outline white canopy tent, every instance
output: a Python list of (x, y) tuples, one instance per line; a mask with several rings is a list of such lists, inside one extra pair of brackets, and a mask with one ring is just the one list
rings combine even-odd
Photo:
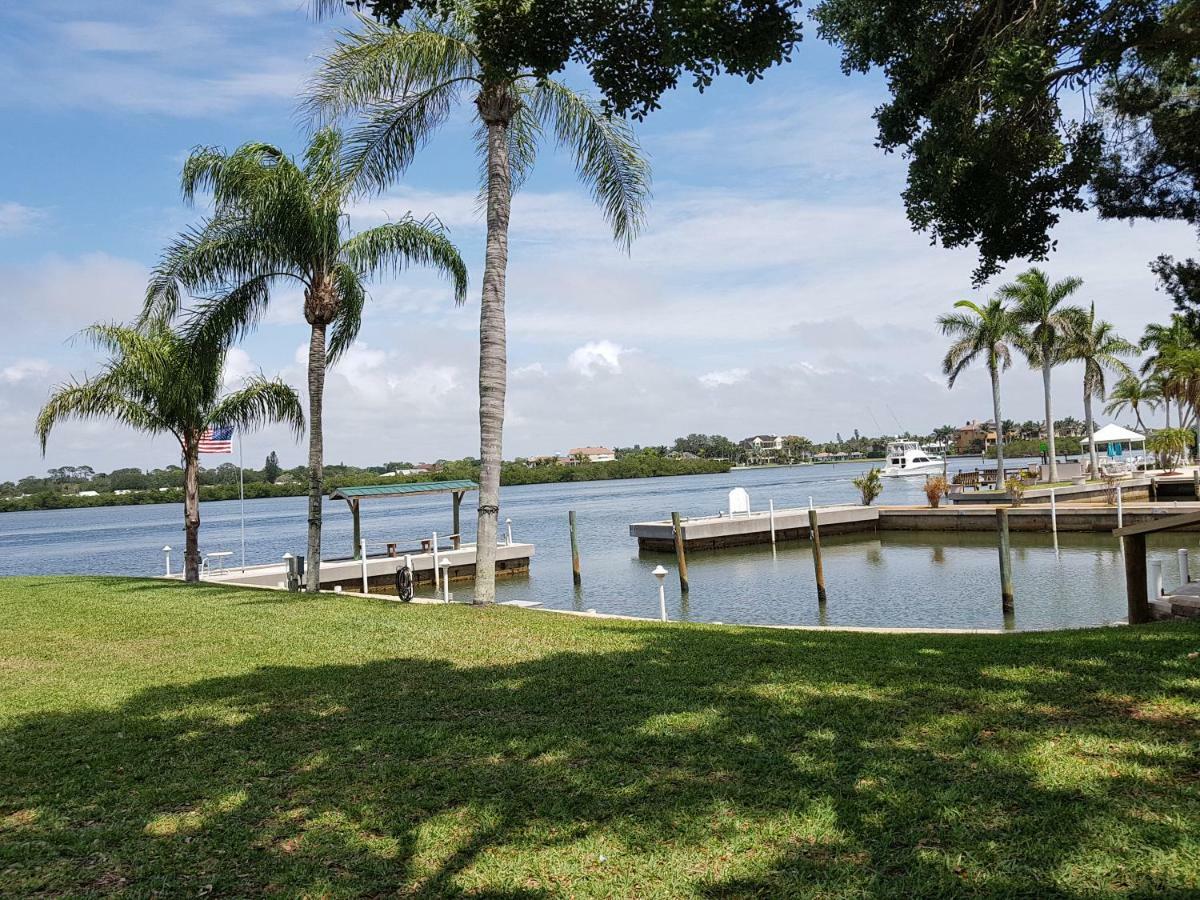
[[(1126, 450), (1132, 451), (1137, 450), (1144, 455), (1145, 451), (1145, 436), (1111, 422), (1096, 431), (1090, 437), (1081, 439), (1081, 444), (1085, 447), (1090, 447), (1091, 443), (1095, 442), (1099, 451), (1100, 445), (1105, 445), (1106, 450), (1114, 444), (1117, 448), (1117, 452), (1109, 455), (1123, 455)], [(1133, 444), (1141, 444), (1140, 448), (1135, 448)]]

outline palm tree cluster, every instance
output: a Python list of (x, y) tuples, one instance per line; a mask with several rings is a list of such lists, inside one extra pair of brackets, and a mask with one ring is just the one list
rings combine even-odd
[[(151, 277), (139, 323), (120, 333), (166, 343), (193, 359), (220, 360), (234, 343), (255, 329), (270, 305), (288, 286), (303, 289), (303, 314), (311, 332), (307, 360), (309, 490), (306, 589), (319, 589), (324, 468), (323, 396), (327, 368), (346, 352), (359, 333), (371, 279), (415, 265), (433, 267), (449, 280), (455, 302), (464, 302), (468, 283), (467, 267), (437, 219), (406, 217), (356, 234), (350, 229), (348, 211), (354, 199), (390, 188), (460, 104), (474, 117), (487, 231), (480, 306), (479, 411), (481, 468), (477, 530), (476, 603), (493, 602), (504, 408), (507, 382), (505, 305), (511, 199), (531, 171), (540, 145), (547, 136), (574, 158), (577, 174), (607, 218), (618, 245), (627, 248), (642, 226), (649, 198), (649, 167), (627, 121), (561, 82), (534, 71), (501, 72), (485, 65), (468, 6), (449, 3), (444, 13), (433, 19), (414, 13), (392, 26), (358, 15), (356, 31), (344, 31), (314, 77), (304, 109), (315, 131), (300, 160), (271, 144), (251, 142), (231, 151), (204, 146), (191, 153), (182, 170), (182, 193), (188, 203), (202, 195), (211, 201), (211, 213), (168, 245)], [(48, 427), (61, 415), (108, 415), (143, 431), (175, 431), (187, 460), (196, 421), (213, 422), (205, 373), (180, 365), (174, 370), (177, 381), (196, 381), (188, 412), (132, 414), (119, 399), (73, 407), (56, 396), (43, 414)], [(125, 360), (120, 349), (111, 364), (114, 372), (141, 364)]]
[[(938, 323), (944, 334), (954, 339), (942, 363), (950, 388), (968, 366), (981, 360), (987, 368), (991, 383), (994, 421), (1001, 424), (1000, 374), (1011, 366), (1014, 350), (1042, 375), (1045, 419), (1042, 432), (1046, 438), (1050, 481), (1058, 480), (1055, 435), (1062, 423), (1053, 419), (1052, 369), (1066, 362), (1079, 362), (1083, 368), (1084, 430), (1089, 435), (1094, 432), (1092, 402), (1108, 398), (1107, 374), (1115, 374), (1119, 380), (1114, 388), (1130, 393), (1129, 379), (1136, 379), (1125, 359), (1137, 353), (1138, 347), (1118, 335), (1111, 323), (1097, 318), (1094, 303), (1086, 308), (1067, 302), (1082, 286), (1082, 279), (1072, 277), (1053, 282), (1043, 270), (1033, 267), (1002, 287), (984, 304), (961, 300), (954, 306), (960, 311), (939, 316)], [(998, 425), (995, 436), (999, 483), (1005, 478), (1004, 440), (1013, 430)], [(1099, 469), (1095, 447), (1089, 443), (1092, 471)], [(1144, 397), (1139, 397), (1133, 408), (1146, 408)], [(1117, 408), (1111, 398), (1107, 409)], [(1019, 429), (1024, 434), (1029, 423)]]

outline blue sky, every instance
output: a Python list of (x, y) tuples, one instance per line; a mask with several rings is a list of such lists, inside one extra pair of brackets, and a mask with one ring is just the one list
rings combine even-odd
[[(646, 231), (627, 256), (613, 245), (566, 158), (547, 146), (532, 179), (514, 202), (509, 286), (510, 394), (505, 456), (563, 451), (574, 445), (663, 442), (688, 431), (799, 433), (826, 440), (838, 432), (922, 429), (991, 414), (986, 379), (977, 372), (948, 392), (937, 369), (944, 345), (933, 318), (970, 291), (971, 251), (943, 251), (909, 229), (902, 210), (903, 160), (875, 150), (870, 112), (884, 96), (877, 76), (843, 77), (834, 52), (810, 32), (793, 62), (752, 86), (727, 78), (702, 95), (681, 87), (637, 131), (653, 163), (655, 196)], [(313, 23), (302, 0), (43, 0), (0, 8), (0, 257), (0, 298), (9, 328), (0, 350), (0, 479), (67, 464), (160, 466), (175, 460), (174, 447), (100, 424), (63, 427), (42, 460), (32, 433), (33, 416), (54, 383), (96, 367), (95, 353), (68, 338), (91, 321), (129, 318), (137, 312), (148, 268), (170, 236), (201, 215), (178, 200), (178, 168), (192, 146), (266, 139), (298, 152), (305, 134), (295, 109), (306, 77), (345, 19)], [(472, 268), (472, 295), (465, 307), (455, 309), (443, 284), (425, 272), (376, 283), (362, 340), (328, 380), (327, 459), (367, 465), (477, 453), (475, 358), (483, 227), (475, 205), (477, 168), (465, 109), (393, 189), (354, 208), (351, 222), (363, 227), (410, 212), (440, 216)], [(1183, 226), (1103, 224), (1085, 213), (1063, 221), (1049, 271), (1085, 278), (1082, 294), (1130, 338), (1170, 311), (1145, 265), (1158, 252), (1188, 253), (1195, 240)], [(297, 296), (280, 293), (267, 322), (229, 358), (229, 382), (258, 369), (302, 385), (305, 332)], [(1039, 380), (1021, 366), (1005, 377), (1006, 418), (1038, 418)], [(278, 430), (248, 437), (245, 455), (256, 464), (273, 447), (287, 465), (301, 462), (303, 449)], [(1082, 416), (1077, 372), (1065, 368), (1057, 377), (1058, 411)]]

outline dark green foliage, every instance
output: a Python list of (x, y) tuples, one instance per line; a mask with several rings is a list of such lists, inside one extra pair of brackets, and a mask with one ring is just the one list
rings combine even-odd
[[(1195, 93), (1178, 92), (1180, 72), (1192, 79), (1200, 41), (1195, 0), (990, 0), (966, 5), (958, 0), (821, 0), (814, 11), (822, 35), (842, 46), (845, 71), (884, 68), (892, 97), (876, 113), (882, 149), (909, 151), (909, 178), (904, 197), (911, 222), (946, 247), (978, 245), (977, 280), (985, 280), (1012, 258), (1043, 258), (1053, 246), (1049, 233), (1064, 211), (1084, 209), (1088, 186), (1100, 187), (1103, 216), (1194, 218), (1195, 203)], [(1157, 123), (1146, 138), (1128, 141), (1127, 135), (1144, 122)], [(1166, 193), (1156, 175), (1174, 166), (1177, 179)], [(1166, 110), (1182, 98), (1190, 111), (1182, 118)]]
[[(654, 0), (475, 0), (471, 29), (478, 39), (485, 71), (503, 75), (529, 70), (544, 76), (561, 72), (570, 62), (586, 66), (609, 108), (639, 118), (659, 106), (660, 97), (686, 75), (701, 90), (723, 71), (754, 81), (767, 69), (787, 59), (801, 37), (800, 0)], [(365, 10), (382, 22), (396, 25), (408, 12), (419, 11), (435, 17), (458, 5), (444, 0), (351, 0), (346, 5)], [(316, 0), (317, 9), (332, 10), (342, 5), (341, 0)]]
[[(502, 468), (501, 483), (505, 485), (534, 484), (721, 473), (730, 470), (727, 461), (696, 459), (671, 459), (649, 450), (625, 455), (613, 462), (529, 467), (524, 461), (505, 462)], [(163, 479), (159, 474), (140, 476), (148, 487), (135, 489), (137, 493), (114, 495), (103, 479), (87, 482), (88, 489), (102, 491), (101, 495), (83, 497), (57, 489), (41, 480), (21, 491), (29, 496), (16, 497), (16, 485), (9, 491), (0, 490), (0, 513), (25, 510), (177, 503), (182, 499), (182, 473), (176, 470), (170, 481), (171, 489), (162, 493), (156, 488)], [(330, 465), (325, 468), (327, 490), (352, 486), (407, 483), (434, 480), (479, 479), (479, 461), (470, 458), (456, 461), (441, 461), (434, 472), (385, 478), (375, 471), (349, 466)], [(245, 497), (252, 498), (304, 496), (308, 490), (306, 469), (300, 467), (288, 473), (293, 477), (286, 483), (270, 483), (263, 472), (247, 469), (245, 473)], [(227, 462), (216, 469), (202, 470), (200, 477), (200, 497), (202, 501), (229, 500), (238, 498), (238, 468)]]
[(279, 477), (282, 471), (278, 461), (278, 457), (276, 452), (272, 450), (266, 458), (263, 470), (263, 476), (266, 481), (271, 484), (275, 484)]

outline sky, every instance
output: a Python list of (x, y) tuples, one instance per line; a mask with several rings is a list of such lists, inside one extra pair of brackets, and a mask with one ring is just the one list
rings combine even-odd
[[(875, 149), (872, 110), (887, 96), (878, 75), (844, 77), (835, 52), (809, 29), (793, 60), (753, 85), (726, 77), (701, 95), (684, 82), (636, 131), (653, 167), (654, 195), (645, 229), (628, 254), (613, 243), (603, 218), (576, 181), (570, 159), (550, 144), (513, 204), (508, 286), (509, 384), (505, 458), (562, 452), (576, 446), (658, 444), (690, 432), (803, 434), (819, 442), (850, 433), (920, 432), (991, 415), (989, 386), (982, 366), (948, 390), (939, 364), (946, 345), (934, 321), (958, 299), (979, 299), (1027, 266), (1018, 262), (980, 289), (972, 289), (973, 251), (937, 248), (908, 225), (903, 208), (904, 159)], [(139, 310), (148, 272), (166, 242), (205, 213), (179, 199), (179, 169), (192, 147), (267, 140), (299, 154), (308, 125), (296, 110), (307, 79), (349, 16), (316, 23), (303, 0), (43, 0), (0, 7), (0, 297), (5, 335), (0, 345), (0, 481), (65, 465), (161, 467), (178, 461), (178, 447), (103, 422), (63, 425), (52, 434), (44, 459), (33, 433), (33, 418), (55, 384), (96, 370), (101, 358), (74, 335), (93, 321), (129, 321)], [(477, 335), (484, 234), (468, 108), (461, 110), (393, 188), (352, 208), (351, 227), (363, 228), (411, 213), (439, 217), (471, 267), (471, 296), (460, 308), (438, 276), (415, 269), (373, 283), (360, 341), (328, 375), (325, 422), (326, 461), (365, 465), (478, 455)], [(1171, 312), (1146, 265), (1157, 254), (1195, 252), (1189, 229), (1172, 223), (1106, 224), (1083, 212), (1065, 218), (1056, 231), (1057, 251), (1043, 264), (1054, 278), (1075, 274), (1085, 280), (1079, 296), (1132, 340)], [(264, 324), (229, 355), (228, 385), (259, 371), (302, 387), (307, 337), (299, 294), (279, 291)], [(1003, 379), (1004, 418), (1040, 418), (1040, 377), (1019, 363)], [(245, 463), (258, 467), (273, 448), (285, 466), (302, 464), (306, 450), (281, 428), (245, 436)], [(1055, 373), (1056, 416), (1083, 416), (1080, 372), (1067, 366)], [(566, 78), (586, 89), (580, 72)]]

